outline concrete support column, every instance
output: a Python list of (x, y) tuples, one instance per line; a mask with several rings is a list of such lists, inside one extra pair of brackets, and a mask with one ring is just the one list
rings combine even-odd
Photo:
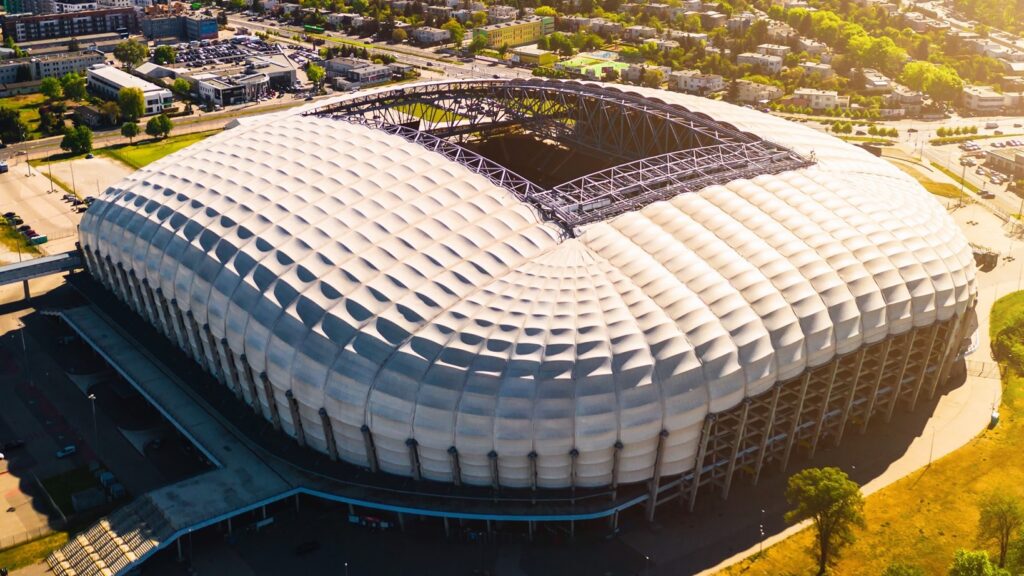
[(375, 448), (375, 444), (372, 435), (372, 433), (368, 425), (364, 424), (361, 427), (361, 432), (363, 436), (365, 449), (367, 456), (367, 462), (371, 472), (375, 473), (379, 471), (379, 465)]
[(771, 439), (777, 412), (779, 402), (779, 398), (784, 384), (775, 384), (772, 396), (768, 418), (766, 422), (756, 461), (753, 482), (755, 486), (758, 482), (763, 467), (768, 445)]
[(258, 390), (252, 368), (247, 359), (247, 355), (243, 353), (238, 358), (242, 367), (244, 380), (250, 395), (251, 405), (253, 412), (260, 416), (264, 416), (261, 399)]
[[(688, 502), (687, 506), (690, 511), (694, 509), (703, 472), (704, 462), (711, 433), (713, 429), (717, 416), (713, 414), (708, 414), (705, 418), (700, 438), (697, 457), (695, 463), (692, 473), (694, 478), (689, 486)], [(686, 482), (680, 482), (680, 503), (683, 504), (684, 492), (686, 486)]]
[(611, 496), (612, 500), (615, 500), (617, 496), (617, 489), (619, 481), (620, 463), (621, 453), (624, 447), (623, 443), (621, 441), (617, 440), (613, 446), (612, 474), (611, 485)]
[(653, 465), (652, 477), (649, 482), (649, 493), (646, 505), (646, 515), (649, 522), (653, 522), (660, 488), (661, 471), (664, 459), (664, 455), (666, 440), (669, 435), (668, 429), (663, 429), (659, 432), (655, 454), (655, 459)]
[(800, 390), (797, 402), (794, 408), (793, 418), (788, 433), (780, 470), (784, 472), (787, 468), (788, 464), (797, 435), (807, 391), (809, 384), (812, 370), (807, 369), (801, 379)]
[(496, 451), (492, 450), (488, 454), (490, 472), (492, 483), (492, 488), (496, 491), (500, 489), (500, 471), (498, 465), (498, 455)]
[(462, 482), (461, 477), (461, 469), (458, 451), (454, 445), (448, 448), (447, 452), (449, 456), (453, 483), (457, 486), (461, 486)]
[(29, 283), (28, 279), (22, 280), (24, 300), (31, 300), (31, 295)]
[(237, 398), (244, 400), (244, 395), (236, 364), (234, 360), (234, 356), (227, 342), (226, 338), (221, 338), (219, 342), (221, 349), (223, 362), (227, 367), (226, 374)]
[(931, 355), (938, 337), (940, 325), (937, 322), (932, 328), (928, 346), (927, 346), (920, 371), (915, 382), (909, 406), (910, 412), (915, 409), (931, 360)]
[(170, 308), (173, 313), (174, 325), (176, 337), (180, 349), (187, 353), (191, 353), (191, 350), (185, 325), (184, 316), (175, 298), (170, 301)]
[(159, 323), (159, 327), (167, 338), (172, 339), (174, 338), (174, 330), (172, 326), (170, 310), (169, 309), (168, 302), (164, 296), (161, 288), (157, 287), (155, 293), (158, 301)]
[(575, 447), (569, 451), (570, 461), (570, 485), (574, 493), (577, 483), (577, 476), (578, 472), (577, 463), (579, 452)]
[[(275, 430), (281, 431), (281, 423), (279, 409), (273, 387), (266, 372), (260, 372), (259, 377), (262, 384), (264, 395), (268, 404), (271, 420)], [(321, 416), (323, 420), (325, 412)], [(326, 434), (328, 428), (324, 428)]]
[(746, 428), (749, 415), (751, 401), (747, 399), (742, 404), (739, 423), (737, 427), (734, 440), (730, 452), (730, 458), (727, 467), (726, 475), (722, 492), (722, 496), (723, 500), (728, 498), (740, 448), (743, 440), (746, 434)]
[(829, 411), (829, 406), (834, 388), (839, 367), (846, 358), (838, 358), (833, 360), (831, 369), (829, 373), (827, 388), (822, 399), (821, 407), (818, 419), (816, 423), (811, 445), (810, 456), (812, 459), (816, 451), (817, 447), (824, 429), (824, 425)]
[(304, 430), (297, 400), (290, 389), (286, 391), (286, 397), (288, 401), (292, 418), (295, 437), (300, 446), (306, 446), (306, 442)]
[(212, 375), (220, 380), (223, 384), (229, 384), (221, 368), (220, 356), (216, 342), (208, 323), (204, 323), (202, 329), (206, 338), (207, 346), (207, 357), (208, 367)]
[(855, 374), (846, 400), (843, 405), (843, 409), (837, 429), (834, 446), (839, 446), (844, 435), (846, 425), (855, 400), (859, 382), (862, 374), (862, 370), (867, 350), (866, 348), (862, 348), (858, 354), (856, 362)]
[(204, 338), (195, 319), (194, 315), (191, 310), (187, 310), (186, 315), (188, 320), (190, 341), (192, 342), (193, 352), (195, 358), (202, 368), (208, 372), (212, 373), (207, 361), (207, 355), (204, 350)]
[[(321, 407), (318, 412), (321, 419), (321, 422), (325, 437), (328, 453), (330, 455), (331, 459), (337, 461), (339, 458), (336, 439), (333, 430), (333, 426), (327, 411), (324, 407)], [(280, 425), (278, 422), (278, 428)]]
[(932, 399), (939, 385), (945, 383), (949, 376), (949, 371), (958, 354), (959, 343), (962, 341), (964, 328), (967, 324), (965, 317), (973, 311), (968, 309), (965, 314), (957, 317), (955, 323), (951, 329), (944, 347), (942, 363), (938, 374), (935, 380), (931, 384), (929, 388), (929, 399)]
[(896, 380), (893, 384), (893, 393), (889, 399), (889, 403), (887, 409), (885, 423), (890, 422), (902, 391), (903, 381), (918, 334), (918, 330), (916, 328), (912, 333), (909, 339), (910, 340), (904, 353), (902, 363)]
[(135, 310), (140, 315), (144, 314), (144, 306), (142, 302), (141, 290), (138, 278), (134, 269), (128, 271), (127, 275), (130, 287), (131, 295), (132, 297), (130, 303), (131, 308)]
[(889, 338), (885, 342), (883, 346), (883, 351), (881, 356), (880, 367), (871, 391), (867, 400), (868, 403), (864, 413), (864, 417), (860, 429), (860, 434), (865, 434), (870, 420), (873, 414), (875, 406), (877, 403), (878, 394), (886, 369), (889, 354), (892, 347), (893, 339)]
[(528, 455), (529, 468), (530, 480), (530, 484), (531, 490), (537, 490), (537, 461), (538, 455), (536, 451), (531, 451)]
[(149, 322), (154, 326), (158, 328), (159, 315), (157, 311), (155, 297), (147, 277), (141, 280), (143, 291), (142, 290), (145, 315), (148, 316)]
[(413, 438), (409, 438), (404, 442), (409, 451), (410, 466), (412, 478), (417, 482), (421, 480), (421, 468), (418, 450), (418, 441)]

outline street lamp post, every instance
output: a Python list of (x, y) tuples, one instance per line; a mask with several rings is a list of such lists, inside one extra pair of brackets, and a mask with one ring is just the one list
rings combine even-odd
[(96, 413), (96, 406), (95, 404), (96, 398), (95, 394), (90, 393), (87, 397), (91, 403), (93, 421), (94, 435), (94, 446), (96, 450), (98, 460), (100, 457), (100, 451), (98, 435), (98, 429)]
[(759, 528), (760, 534), (759, 555), (763, 555), (763, 549), (765, 537), (764, 520), (765, 513), (765, 509), (761, 509), (761, 520)]

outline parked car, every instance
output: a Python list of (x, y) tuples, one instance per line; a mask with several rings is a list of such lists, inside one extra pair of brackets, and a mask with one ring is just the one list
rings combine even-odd
[(18, 215), (14, 212), (8, 212), (4, 213), (4, 215), (5, 218), (12, 218), (17, 216)]
[(19, 226), (16, 229), (20, 232), (25, 232), (31, 229), (31, 225), (24, 224)]
[(995, 194), (990, 192), (982, 192), (979, 196), (983, 199), (993, 199), (995, 198)]
[(55, 453), (56, 458), (60, 459), (65, 458), (74, 454), (77, 452), (77, 447), (72, 444), (64, 446)]

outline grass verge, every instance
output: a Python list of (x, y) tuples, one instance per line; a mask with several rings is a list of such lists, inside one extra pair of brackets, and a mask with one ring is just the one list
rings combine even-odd
[(45, 97), (41, 94), (30, 94), (14, 96), (6, 98), (0, 98), (0, 107), (10, 108), (16, 110), (19, 114), (20, 118), (25, 122), (29, 130), (28, 139), (34, 139), (40, 136), (39, 129), (40, 117), (38, 108), (45, 102)]
[(961, 179), (959, 175), (937, 163), (931, 162), (932, 167), (944, 173), (958, 183), (963, 183), (967, 189), (977, 193), (981, 190), (966, 179)]
[[(1000, 424), (984, 431), (962, 448), (866, 498), (865, 513), (867, 528), (856, 532), (857, 541), (844, 551), (833, 574), (866, 575), (880, 574), (891, 562), (900, 561), (917, 565), (926, 574), (946, 574), (956, 548), (987, 548), (992, 555), (996, 548), (978, 542), (977, 533), (979, 515), (977, 505), (981, 495), (995, 489), (1007, 489), (1019, 492), (1024, 480), (1024, 453), (1019, 449), (1024, 443), (1024, 369), (1008, 359), (999, 359), (1004, 373)], [(764, 551), (760, 557), (750, 558), (723, 571), (727, 575), (761, 576), (814, 574), (816, 569), (809, 551), (812, 533), (806, 530)], [(1024, 331), (1024, 292), (1017, 292), (997, 300), (991, 311), (991, 332), (995, 342), (1007, 329), (1018, 333)]]
[[(920, 171), (914, 168), (899, 162), (892, 162), (892, 164), (915, 179), (928, 191), (934, 195), (945, 198), (958, 199), (962, 196), (959, 186), (945, 182), (936, 182)], [(970, 200), (970, 198), (965, 198), (965, 200)]]
[(65, 516), (71, 516), (74, 512), (71, 495), (77, 492), (99, 486), (99, 483), (89, 470), (86, 465), (69, 471), (65, 473), (42, 480), (42, 484), (52, 500), (61, 510)]
[(173, 136), (160, 140), (148, 140), (133, 144), (120, 144), (96, 150), (96, 153), (104, 155), (119, 161), (135, 169), (141, 168), (168, 155), (198, 142), (220, 131), (218, 130)]
[(0, 551), (0, 566), (13, 571), (42, 561), (53, 551), (57, 549), (67, 542), (69, 537), (68, 533), (64, 531), (58, 531), (41, 537)]
[(2, 226), (0, 224), (0, 245), (2, 245), (11, 252), (19, 252), (24, 255), (29, 256), (39, 255), (39, 251), (36, 246), (28, 244), (27, 238), (16, 230), (13, 226), (8, 226), (5, 220)]

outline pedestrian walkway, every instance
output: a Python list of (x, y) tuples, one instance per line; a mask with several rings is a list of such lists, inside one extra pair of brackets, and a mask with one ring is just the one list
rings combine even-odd
[(59, 313), (71, 327), (152, 404), (216, 466), (216, 470), (152, 491), (119, 510), (76, 537), (48, 558), (49, 566), (59, 575), (121, 574), (142, 562), (151, 554), (174, 541), (185, 531), (199, 529), (277, 499), (293, 487), (224, 425), (216, 413), (210, 411), (168, 372), (94, 308), (84, 306), (63, 311)]

